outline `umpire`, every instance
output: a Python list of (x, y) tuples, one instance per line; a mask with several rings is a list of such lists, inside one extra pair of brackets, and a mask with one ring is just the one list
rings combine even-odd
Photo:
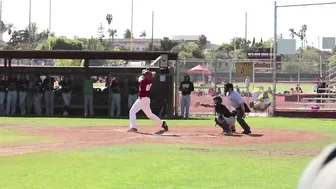
[(233, 84), (231, 83), (226, 83), (224, 87), (224, 92), (225, 96), (227, 96), (231, 106), (236, 109), (237, 113), (237, 121), (244, 130), (242, 133), (243, 134), (250, 134), (251, 132), (251, 130), (247, 123), (246, 123), (244, 119), (246, 115), (245, 113), (251, 112), (250, 111), (248, 107), (245, 103), (243, 99), (240, 94), (233, 90)]

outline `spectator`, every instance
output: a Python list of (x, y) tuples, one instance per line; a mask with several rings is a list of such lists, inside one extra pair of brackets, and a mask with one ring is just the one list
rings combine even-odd
[(72, 92), (73, 87), (72, 85), (72, 81), (71, 81), (69, 76), (67, 75), (65, 75), (60, 83), (62, 93), (62, 97), (64, 102), (64, 108), (63, 115), (68, 115), (70, 108)]
[[(245, 86), (248, 94), (250, 92), (249, 88), (250, 90), (250, 77), (248, 76), (246, 76), (245, 81)], [(238, 91), (237, 90), (237, 92), (238, 92)]]
[(128, 83), (129, 92), (128, 97), (128, 108), (130, 109), (133, 105), (137, 99), (138, 97), (139, 85), (138, 78), (134, 76), (133, 76), (129, 78)]
[(193, 82), (190, 81), (190, 77), (189, 75), (185, 75), (184, 77), (184, 81), (181, 82), (179, 89), (180, 90), (182, 94), (181, 101), (181, 117), (187, 119), (188, 119), (189, 114), (190, 102), (190, 95), (193, 90), (194, 92), (194, 86)]
[(112, 78), (112, 81), (110, 86), (111, 88), (111, 106), (111, 110), (110, 115), (111, 117), (115, 116), (119, 117), (121, 113), (121, 97), (120, 92), (121, 94), (121, 89), (123, 86), (121, 82), (120, 82), (118, 78)]
[(18, 83), (18, 89), (19, 99), (19, 103), (21, 114), (21, 115), (25, 115), (26, 113), (26, 103), (27, 93), (29, 85), (29, 82), (25, 75), (19, 75), (18, 78), (19, 78)]
[(52, 116), (54, 113), (54, 85), (55, 79), (53, 77), (49, 76), (47, 76), (43, 81), (43, 86), (45, 102), (46, 115), (48, 116)]
[(296, 91), (298, 93), (303, 93), (303, 92), (302, 88), (298, 85), (297, 84)]
[(1, 75), (0, 86), (0, 115), (3, 115), (5, 112), (5, 101), (7, 86), (7, 82), (6, 77), (5, 75)]
[(253, 100), (250, 104), (250, 107), (256, 110), (263, 111), (267, 109), (271, 103), (271, 98), (270, 100), (269, 96), (267, 92), (264, 92), (263, 95), (263, 97), (254, 101)]
[(318, 88), (319, 83), (318, 85), (318, 83), (314, 83), (313, 87), (313, 91), (316, 92), (317, 92)]
[(271, 86), (270, 88), (269, 86), (267, 91), (269, 94), (273, 94), (273, 90), (272, 92)]
[(241, 94), (241, 92), (239, 86), (237, 84), (236, 88), (236, 92), (240, 94)]
[[(93, 79), (88, 76), (84, 81), (84, 115), (85, 117), (89, 116), (93, 116), (94, 115), (93, 108)], [(89, 108), (89, 112), (88, 110)]]
[(16, 108), (18, 91), (18, 81), (12, 74), (9, 80), (8, 78), (8, 89), (7, 96), (6, 111), (6, 115), (14, 115), (16, 112)]

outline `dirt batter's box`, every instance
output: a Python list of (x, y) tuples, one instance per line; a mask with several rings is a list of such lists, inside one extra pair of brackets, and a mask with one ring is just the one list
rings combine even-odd
[[(89, 65), (90, 60), (114, 59), (121, 60), (127, 60), (131, 61), (138, 60), (151, 61), (156, 60), (157, 64), (148, 64), (147, 68), (156, 73), (150, 93), (151, 95), (151, 106), (154, 114), (161, 116), (173, 116), (173, 109), (174, 100), (173, 96), (174, 88), (174, 69), (169, 67), (168, 61), (176, 61), (178, 57), (176, 53), (166, 52), (101, 52), (79, 51), (0, 51), (0, 58), (3, 59), (4, 65), (0, 67), (0, 74), (5, 74), (8, 78), (22, 74), (39, 74), (42, 80), (47, 76), (51, 76), (58, 80), (65, 75), (69, 75), (73, 83), (73, 90), (71, 96), (71, 102), (69, 116), (73, 115), (76, 116), (84, 115), (84, 82), (85, 78), (92, 77), (103, 80), (109, 76), (114, 77), (119, 79), (123, 86), (120, 91), (121, 101), (121, 117), (128, 117), (129, 106), (128, 101), (129, 90), (128, 81), (133, 79), (140, 75), (142, 70), (146, 67), (94, 67)], [(93, 94), (94, 116), (109, 116), (110, 108), (111, 89), (105, 87), (104, 83), (96, 84)], [(39, 59), (43, 60), (54, 59), (76, 59), (83, 60), (84, 66), (76, 67), (37, 66), (16, 66), (11, 63), (20, 59)], [(54, 95), (54, 116), (60, 115), (64, 107), (61, 91), (57, 88), (52, 92)], [(42, 115), (45, 115), (46, 110), (45, 108), (47, 102), (43, 96), (41, 105), (42, 109)], [(20, 106), (17, 102), (16, 115), (20, 115)], [(143, 112), (139, 112), (138, 116), (143, 116)]]

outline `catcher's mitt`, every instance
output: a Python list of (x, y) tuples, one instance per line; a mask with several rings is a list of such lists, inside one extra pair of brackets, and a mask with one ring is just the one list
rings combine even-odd
[(198, 101), (196, 102), (195, 102), (193, 106), (196, 108), (200, 106), (202, 104)]

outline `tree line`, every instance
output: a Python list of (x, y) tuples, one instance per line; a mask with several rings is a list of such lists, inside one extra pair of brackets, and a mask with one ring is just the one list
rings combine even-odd
[[(101, 51), (127, 51), (131, 49), (124, 47), (119, 47), (114, 45), (114, 40), (118, 35), (118, 31), (112, 27), (113, 18), (112, 14), (106, 14), (106, 21), (109, 29), (105, 30), (103, 23), (100, 23), (97, 29), (97, 35), (90, 38), (82, 38), (75, 36), (71, 39), (63, 36), (55, 36), (55, 34), (47, 30), (39, 31), (36, 22), (22, 29), (15, 29), (13, 24), (9, 24), (1, 23), (1, 32), (10, 34), (10, 40), (5, 44), (1, 44), (0, 49), (11, 50), (78, 50)], [(200, 35), (197, 41), (176, 41), (166, 37), (161, 40), (159, 47), (148, 42), (148, 50), (159, 51), (169, 51), (178, 52), (180, 58), (191, 59), (233, 59), (231, 58), (243, 59), (247, 59), (247, 49), (255, 47), (273, 48), (273, 39), (262, 40), (264, 39), (257, 40), (254, 38), (250, 40), (239, 37), (235, 37), (228, 43), (224, 43), (213, 48), (209, 47), (209, 43), (205, 35)], [(300, 58), (303, 63), (301, 67), (302, 71), (316, 71), (319, 66), (318, 64), (321, 59), (324, 63), (333, 53), (328, 53), (317, 49), (308, 43), (306, 35), (307, 31), (307, 25), (303, 25), (299, 30), (289, 29), (289, 37), (293, 38), (298, 38), (301, 42), (301, 46), (298, 50), (296, 56), (284, 56), (283, 62), (289, 62), (283, 67), (284, 71), (297, 71), (297, 67), (296, 63)], [(123, 61), (111, 60), (92, 61), (92, 64), (98, 66), (116, 64), (127, 64)], [(68, 60), (57, 60), (57, 65), (70, 66), (82, 65), (82, 61)], [(134, 38), (134, 35), (129, 28), (123, 32), (123, 38), (126, 39)], [(147, 33), (144, 29), (137, 37), (143, 38), (147, 38)], [(278, 36), (279, 39), (283, 38), (283, 33)], [(108, 41), (104, 40), (108, 36)]]

